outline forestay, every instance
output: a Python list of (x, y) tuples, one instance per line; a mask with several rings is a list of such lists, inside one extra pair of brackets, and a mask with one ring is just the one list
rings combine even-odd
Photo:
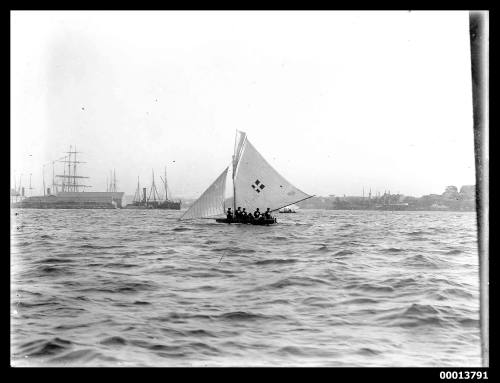
[(206, 218), (224, 214), (224, 205), (226, 181), (227, 174), (229, 167), (227, 167), (221, 174), (199, 198), (195, 202), (183, 215), (180, 219)]
[(289, 182), (274, 169), (251, 144), (248, 139), (245, 139), (241, 151), (237, 165), (234, 179), (236, 200), (236, 206), (245, 207), (247, 211), (252, 212), (259, 207), (262, 213), (267, 208), (274, 210), (311, 197), (294, 186)]

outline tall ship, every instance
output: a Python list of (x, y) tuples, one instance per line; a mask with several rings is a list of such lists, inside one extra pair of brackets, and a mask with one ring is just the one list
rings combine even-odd
[[(89, 192), (84, 190), (93, 186), (81, 184), (82, 180), (90, 178), (78, 174), (78, 164), (85, 163), (77, 160), (77, 154), (82, 154), (70, 146), (70, 150), (66, 152), (66, 156), (52, 162), (53, 167), (52, 176), (52, 188), (45, 186), (45, 175), (43, 174), (43, 183), (44, 195), (36, 196), (25, 196), (25, 189), (19, 185), (19, 190), (13, 190), (10, 195), (15, 194), (15, 200), (10, 204), (14, 208), (64, 209), (112, 209), (121, 208), (124, 192), (118, 192), (116, 186), (116, 173), (114, 179), (114, 188), (105, 192)], [(55, 174), (55, 162), (63, 163), (62, 170), (62, 174)]]
[(136, 190), (133, 201), (132, 203), (125, 206), (126, 209), (156, 209), (181, 210), (181, 201), (176, 201), (169, 199), (169, 196), (166, 172), (166, 167), (164, 177), (164, 178), (160, 176), (164, 187), (164, 199), (159, 193), (155, 183), (154, 170), (152, 173), (152, 183), (148, 193), (145, 187), (141, 189), (140, 185), (139, 176)]

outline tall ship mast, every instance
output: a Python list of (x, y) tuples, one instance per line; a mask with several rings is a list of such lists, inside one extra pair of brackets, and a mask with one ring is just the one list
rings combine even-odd
[[(45, 173), (44, 175), (45, 164), (42, 168), (43, 190), (43, 196), (30, 196), (12, 204), (13, 208), (70, 209), (108, 209), (121, 208), (124, 192), (117, 192), (116, 181), (116, 171), (113, 175), (113, 191), (110, 187), (106, 192), (88, 192), (84, 190), (93, 186), (84, 184), (81, 182), (90, 177), (78, 175), (78, 165), (86, 162), (77, 160), (77, 154), (82, 154), (76, 150), (76, 147), (70, 146), (69, 150), (64, 157), (52, 161), (52, 188), (45, 188)], [(55, 163), (62, 163), (62, 168), (59, 174), (55, 174)], [(31, 186), (31, 173), (29, 190), (33, 189)], [(22, 193), (24, 198), (24, 189)]]

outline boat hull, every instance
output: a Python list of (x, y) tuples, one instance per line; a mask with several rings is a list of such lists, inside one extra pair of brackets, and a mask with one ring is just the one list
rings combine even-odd
[(216, 219), (216, 222), (220, 223), (233, 224), (242, 224), (263, 225), (268, 225), (275, 224), (277, 223), (276, 219), (272, 218), (270, 219), (256, 220), (243, 222), (238, 220), (229, 220), (226, 218), (219, 218), (221, 219)]

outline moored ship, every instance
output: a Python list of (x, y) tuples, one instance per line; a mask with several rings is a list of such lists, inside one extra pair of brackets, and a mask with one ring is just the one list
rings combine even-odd
[(165, 178), (160, 177), (163, 181), (165, 193), (165, 197), (166, 198), (162, 199), (159, 194), (154, 180), (154, 171), (152, 174), (152, 182), (148, 196), (147, 192), (147, 188), (142, 188), (142, 194), (140, 185), (139, 178), (138, 179), (137, 188), (135, 193), (134, 198), (132, 203), (125, 206), (126, 209), (158, 209), (181, 210), (181, 201), (173, 201), (168, 198), (168, 189), (166, 173), (166, 168), (165, 170)]
[[(81, 152), (72, 151), (70, 145), (70, 150), (65, 157), (56, 161), (64, 163), (63, 170), (63, 174), (55, 175), (53, 171), (52, 191), (50, 187), (46, 189), (44, 183), (44, 196), (24, 196), (24, 188), (19, 187), (23, 190), (20, 197), (10, 205), (14, 208), (57, 209), (114, 209), (122, 207), (122, 200), (125, 193), (116, 191), (116, 175), (114, 182), (114, 190), (110, 190), (105, 192), (85, 192), (84, 189), (92, 186), (80, 184), (79, 180), (89, 178), (77, 175), (77, 164), (82, 163), (76, 160), (76, 154)], [(54, 182), (56, 177), (61, 181), (58, 183)]]

